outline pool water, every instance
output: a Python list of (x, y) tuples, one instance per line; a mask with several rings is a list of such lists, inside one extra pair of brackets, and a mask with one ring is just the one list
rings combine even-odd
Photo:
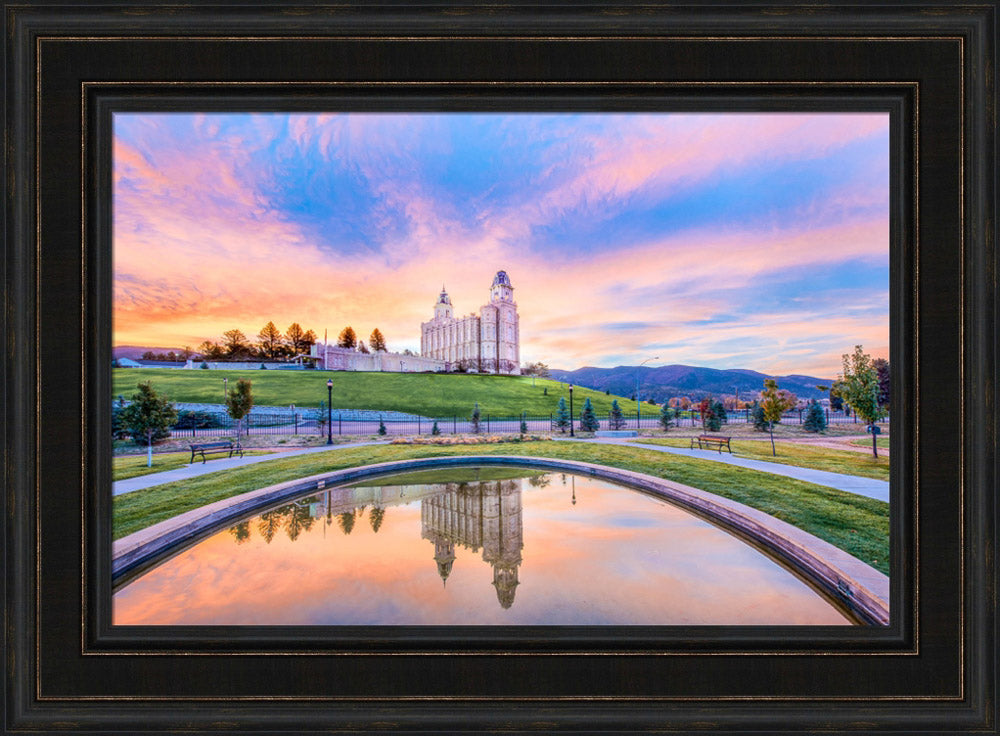
[(114, 593), (113, 622), (119, 625), (811, 625), (851, 625), (853, 621), (793, 573), (751, 545), (692, 514), (656, 498), (609, 482), (575, 475), (510, 468), (469, 468), (415, 473), (319, 492), (260, 514), (206, 538), (142, 574)]

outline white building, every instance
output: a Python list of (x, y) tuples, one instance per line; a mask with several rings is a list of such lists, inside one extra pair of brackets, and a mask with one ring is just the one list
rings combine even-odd
[(479, 314), (473, 313), (455, 318), (450, 298), (444, 287), (434, 308), (434, 317), (421, 325), (421, 355), (427, 358), (445, 361), (451, 370), (461, 366), (471, 371), (491, 373), (520, 374), (519, 341), (519, 320), (516, 303), (513, 299), (513, 288), (505, 271), (497, 271), (490, 290), (490, 302), (479, 308)]

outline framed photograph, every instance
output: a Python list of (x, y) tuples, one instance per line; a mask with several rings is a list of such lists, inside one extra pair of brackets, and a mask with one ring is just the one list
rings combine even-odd
[(432, 731), (996, 732), (996, 293), (995, 3), (938, 7), (677, 5), (577, 7), (78, 4), (69, 9), (41, 2), (5, 5), (7, 82), (6, 319), (6, 731)]

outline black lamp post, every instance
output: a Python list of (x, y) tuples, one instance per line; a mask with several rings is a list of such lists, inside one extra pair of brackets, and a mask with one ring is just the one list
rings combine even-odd
[(571, 437), (576, 435), (574, 434), (573, 415), (573, 385), (569, 383), (568, 391), (569, 389), (570, 403), (570, 433)]
[(332, 445), (332, 384), (333, 386), (332, 379), (328, 379), (327, 383), (328, 393), (328, 438), (327, 445)]

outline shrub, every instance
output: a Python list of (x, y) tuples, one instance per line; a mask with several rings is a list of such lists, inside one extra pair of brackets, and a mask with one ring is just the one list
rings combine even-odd
[(187, 430), (220, 428), (224, 426), (217, 415), (208, 412), (193, 410), (180, 410), (177, 414), (177, 419), (174, 425), (174, 429), (183, 429)]
[(209, 368), (208, 363), (204, 361), (201, 362), (200, 369), (203, 370), (208, 370)]

